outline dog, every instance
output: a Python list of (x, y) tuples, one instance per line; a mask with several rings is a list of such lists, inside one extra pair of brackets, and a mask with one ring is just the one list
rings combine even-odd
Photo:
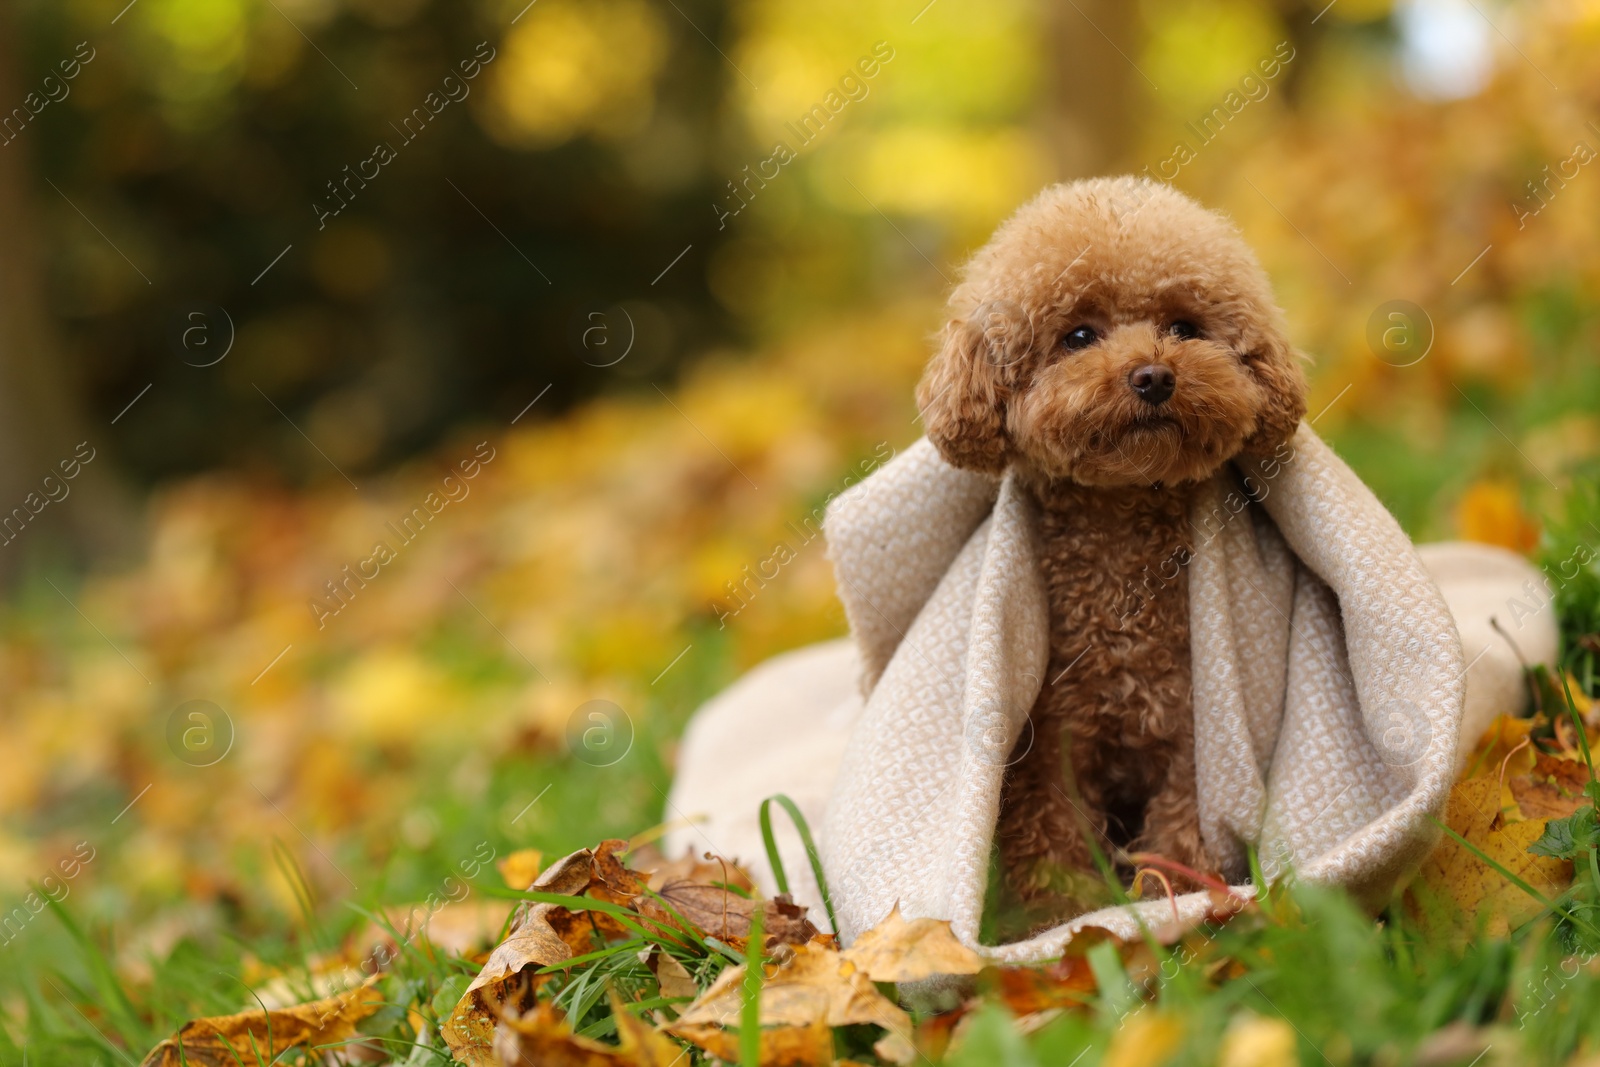
[(1009, 765), (996, 834), (1003, 882), (1037, 928), (1106, 901), (1110, 886), (1097, 872), (1097, 851), (1126, 872), (1146, 859), (1186, 889), (1204, 885), (1215, 870), (1200, 829), (1196, 788), (1186, 565), (1193, 547), (1189, 509), (1196, 484), (1245, 459), (1271, 454), (1293, 436), (1306, 410), (1303, 357), (1291, 347), (1266, 275), (1232, 223), (1176, 190), (1149, 179), (1111, 178), (1054, 185), (1020, 208), (967, 263), (949, 301), (950, 318), (916, 395), (928, 436), (949, 464), (998, 476), (1010, 471), (1037, 505), (1049, 619), (1048, 675)]

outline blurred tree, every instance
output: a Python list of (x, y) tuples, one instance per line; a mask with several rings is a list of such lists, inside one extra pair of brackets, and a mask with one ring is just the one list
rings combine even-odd
[[(0, 145), (0, 342), (0, 583), (13, 577), (28, 554), (66, 543), (76, 550), (98, 554), (114, 551), (132, 542), (132, 510), (114, 472), (113, 461), (106, 453), (107, 433), (103, 428), (89, 429), (74, 389), (76, 382), (62, 363), (59, 339), (46, 305), (37, 255), (36, 212), (26, 139)], [(28, 115), (30, 106), (14, 70), (15, 13), (9, 0), (0, 0), (0, 100), (6, 101), (7, 137), (21, 119), (10, 110), (12, 104)]]
[(22, 84), (35, 85), (83, 40), (95, 51), (62, 104), (53, 104), (25, 130), (41, 173), (84, 211), (46, 211), (48, 283), (30, 290), (60, 324), (65, 362), (94, 416), (108, 421), (149, 384), (152, 389), (117, 425), (109, 445), (143, 480), (217, 465), (254, 466), (300, 480), (367, 470), (427, 448), (461, 422), (507, 423), (540, 395), (537, 419), (588, 395), (665, 375), (691, 350), (728, 336), (733, 324), (708, 292), (704, 266), (720, 241), (706, 156), (728, 77), (715, 43), (723, 34), (723, 0), (483, 0), (470, 6), (438, 0), (345, 0), (295, 5), (243, 0), (147, 0), (136, 5), (88, 1), (67, 6), (34, 2), (23, 10)]
[(1147, 96), (1156, 87), (1134, 62), (1142, 52), (1143, 23), (1137, 4), (1124, 0), (1075, 0), (1067, 4), (1045, 4), (1046, 38), (1050, 43), (1043, 65), (1048, 77), (1048, 90), (1044, 97), (1046, 135), (1062, 180), (1134, 169), (1134, 153)]

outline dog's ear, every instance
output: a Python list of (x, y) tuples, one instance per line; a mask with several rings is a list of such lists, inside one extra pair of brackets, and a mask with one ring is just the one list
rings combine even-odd
[(1003, 375), (1004, 354), (994, 352), (982, 326), (967, 319), (953, 319), (946, 323), (940, 351), (934, 356), (917, 389), (917, 400), (928, 436), (945, 460), (958, 468), (995, 474), (1003, 473), (1007, 458), (1004, 419), (1009, 390)]
[(1301, 358), (1275, 328), (1259, 332), (1242, 359), (1263, 389), (1267, 399), (1258, 413), (1258, 427), (1240, 450), (1245, 454), (1258, 456), (1271, 454), (1294, 436), (1307, 410), (1307, 386)]

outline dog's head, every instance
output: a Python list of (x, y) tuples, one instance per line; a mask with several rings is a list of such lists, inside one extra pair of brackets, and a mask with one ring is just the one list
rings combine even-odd
[(1014, 465), (1046, 477), (1097, 486), (1173, 484), (1205, 478), (1236, 456), (1267, 455), (1292, 436), (1305, 412), (1305, 383), (1298, 356), (1289, 345), (1265, 274), (1231, 223), (1164, 184), (1142, 179), (1092, 179), (1049, 188), (1019, 210), (969, 262), (953, 294), (942, 346), (917, 389), (928, 436), (952, 465), (996, 474)]

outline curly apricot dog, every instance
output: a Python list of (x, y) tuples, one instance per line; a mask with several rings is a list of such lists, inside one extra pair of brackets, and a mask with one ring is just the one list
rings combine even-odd
[(950, 301), (952, 316), (917, 395), (929, 436), (948, 463), (997, 475), (1012, 470), (1038, 503), (1050, 621), (1049, 673), (1014, 757), (1003, 797), (998, 839), (1007, 885), (1040, 919), (1094, 898), (1091, 841), (1125, 864), (1132, 853), (1154, 853), (1198, 873), (1213, 871), (1199, 827), (1195, 777), (1186, 563), (1193, 545), (1189, 519), (1192, 488), (1239, 458), (1268, 454), (1291, 437), (1305, 412), (1304, 377), (1262, 269), (1231, 223), (1164, 184), (1123, 177), (1052, 186), (1019, 210), (968, 263)]

